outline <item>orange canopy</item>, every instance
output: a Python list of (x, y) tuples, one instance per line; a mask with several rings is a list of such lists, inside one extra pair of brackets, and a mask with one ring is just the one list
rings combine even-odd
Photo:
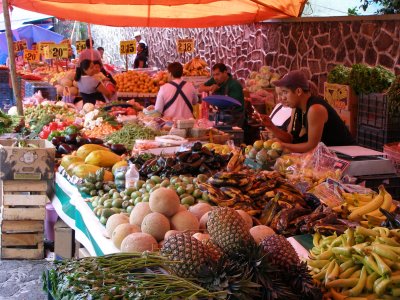
[(298, 17), (301, 13), (306, 0), (188, 0), (64, 0), (9, 0), (9, 4), (17, 7), (54, 16), (58, 18), (74, 20), (95, 24), (124, 27), (132, 26), (141, 27), (176, 27), (189, 28), (210, 27), (257, 22), (274, 18)]

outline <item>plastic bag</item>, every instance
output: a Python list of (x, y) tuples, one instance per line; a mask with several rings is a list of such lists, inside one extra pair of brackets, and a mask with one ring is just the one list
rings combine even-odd
[(131, 163), (130, 163), (125, 175), (125, 187), (127, 188), (134, 187), (135, 183), (140, 179), (140, 175), (138, 170), (137, 169), (135, 164)]
[[(323, 182), (328, 178), (331, 178), (337, 180), (341, 178), (344, 170), (348, 167), (348, 162), (340, 159), (322, 143), (319, 143), (317, 147), (310, 152), (300, 155), (289, 155), (290, 159), (291, 165), (287, 165), (287, 161), (282, 162), (282, 159), (275, 164), (275, 169), (282, 172), (282, 166), (284, 166), (284, 171), (289, 182), (299, 187), (304, 192)], [(286, 160), (288, 160), (288, 156), (286, 156)]]

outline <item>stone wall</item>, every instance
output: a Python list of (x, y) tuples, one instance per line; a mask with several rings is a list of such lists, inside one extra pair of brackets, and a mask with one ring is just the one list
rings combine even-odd
[[(149, 46), (150, 60), (150, 65), (165, 69), (168, 62), (178, 60), (185, 63), (191, 56), (183, 57), (177, 54), (175, 43), (177, 38), (193, 37), (196, 41), (196, 53), (206, 60), (210, 66), (217, 62), (224, 62), (230, 67), (235, 76), (242, 80), (246, 79), (250, 71), (255, 70), (265, 64), (273, 67), (282, 75), (291, 70), (300, 68), (305, 70), (322, 91), (322, 87), (331, 68), (337, 64), (351, 65), (355, 63), (365, 63), (371, 65), (380, 64), (400, 75), (400, 17), (396, 16), (322, 18), (303, 18), (298, 21), (294, 20), (269, 22), (246, 25), (199, 29), (134, 28), (118, 28), (95, 25), (92, 26), (92, 34), (97, 46), (102, 45), (110, 55), (114, 63), (124, 65), (124, 59), (119, 56), (119, 41), (133, 39), (134, 31), (140, 30)], [(128, 63), (132, 66), (132, 57)]]

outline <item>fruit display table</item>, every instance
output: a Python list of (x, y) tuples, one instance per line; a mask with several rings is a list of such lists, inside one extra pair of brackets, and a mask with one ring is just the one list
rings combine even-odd
[[(105, 227), (100, 222), (93, 212), (89, 204), (81, 195), (76, 187), (70, 183), (60, 174), (56, 172), (56, 181), (55, 194), (52, 200), (52, 203), (59, 217), (71, 228), (75, 231), (75, 239), (87, 249), (91, 256), (100, 256), (119, 252), (110, 239), (104, 236)], [(308, 236), (295, 236), (287, 239), (295, 249), (299, 256), (304, 259), (308, 257), (308, 253), (307, 249), (310, 240)]]
[(75, 231), (75, 239), (87, 249), (91, 256), (99, 256), (119, 252), (110, 239), (106, 238), (103, 234), (105, 229), (93, 212), (89, 205), (80, 194), (75, 186), (69, 183), (61, 174), (57, 173), (56, 176), (56, 180), (55, 195), (52, 200), (52, 203), (59, 217), (70, 227)]

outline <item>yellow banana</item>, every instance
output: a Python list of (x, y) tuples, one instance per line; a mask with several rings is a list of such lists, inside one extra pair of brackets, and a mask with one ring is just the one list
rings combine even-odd
[(382, 206), (384, 199), (382, 192), (381, 190), (380, 193), (372, 200), (368, 203), (352, 211), (350, 215), (349, 214), (348, 219), (353, 221), (361, 219), (363, 215), (367, 214), (377, 209)]
[(379, 189), (382, 189), (384, 194), (384, 199), (383, 203), (381, 207), (382, 209), (389, 210), (391, 207), (393, 203), (391, 194), (387, 192), (383, 186), (380, 186)]

